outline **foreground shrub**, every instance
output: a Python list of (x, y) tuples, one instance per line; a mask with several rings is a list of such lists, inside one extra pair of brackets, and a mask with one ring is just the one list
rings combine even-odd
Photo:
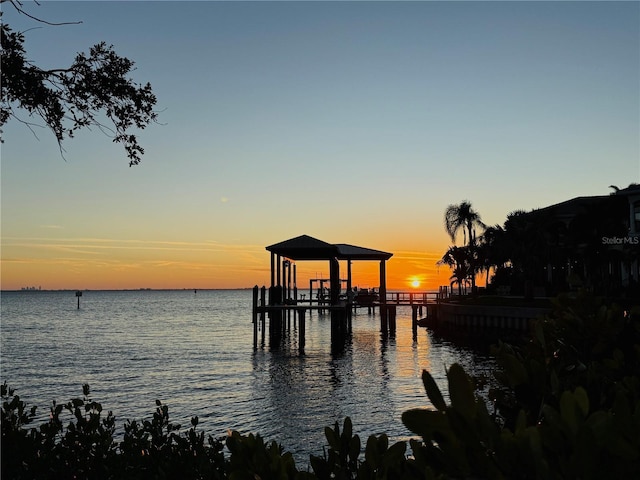
[(411, 441), (415, 461), (438, 474), (455, 478), (516, 478), (563, 479), (640, 478), (640, 320), (638, 311), (624, 311), (616, 306), (608, 306), (598, 299), (584, 294), (574, 298), (564, 296), (557, 299), (554, 311), (535, 325), (532, 341), (518, 347), (500, 343), (494, 350), (500, 369), (495, 373), (499, 384), (489, 394), (494, 403), (490, 412), (485, 402), (475, 391), (475, 380), (467, 375), (459, 365), (452, 365), (447, 374), (451, 405), (446, 404), (438, 387), (428, 372), (422, 372), (425, 389), (435, 410), (409, 410), (401, 418), (409, 429), (422, 437), (422, 442)]
[(490, 405), (479, 394), (480, 381), (468, 375), (459, 364), (451, 365), (447, 372), (449, 403), (429, 372), (423, 371), (422, 380), (432, 408), (405, 411), (401, 421), (420, 438), (405, 442), (390, 444), (387, 435), (369, 436), (363, 450), (359, 435), (353, 433), (351, 419), (324, 429), (327, 442), (323, 455), (310, 455), (310, 471), (299, 471), (291, 454), (275, 442), (267, 442), (259, 435), (232, 432), (224, 439), (216, 439), (198, 430), (198, 417), (193, 417), (188, 431), (169, 421), (168, 407), (158, 401), (151, 421), (126, 421), (122, 441), (114, 440), (115, 417), (90, 398), (89, 385), (83, 386), (83, 396), (64, 404), (53, 403), (48, 421), (38, 427), (30, 427), (37, 408), (27, 406), (5, 382), (1, 390), (2, 479), (248, 479), (446, 479), (450, 478), (523, 479), (559, 479), (640, 478), (640, 322), (638, 313), (606, 305), (590, 296), (558, 298), (554, 312), (536, 324), (532, 341), (517, 347), (501, 343), (493, 349), (500, 367), (496, 374), (497, 386), (490, 391)]
[[(111, 411), (102, 418), (102, 406), (89, 398), (90, 390), (88, 385), (83, 386), (83, 398), (76, 398), (64, 405), (53, 403), (48, 421), (37, 428), (26, 428), (35, 415), (36, 407), (27, 410), (26, 405), (5, 382), (2, 386), (2, 478), (100, 479), (115, 478), (139, 479), (154, 478), (204, 478), (219, 479), (226, 478), (224, 469), (223, 442), (209, 436), (205, 442), (205, 433), (196, 431), (199, 418), (195, 417), (191, 420), (192, 427), (182, 435), (178, 433), (180, 426), (169, 421), (168, 407), (159, 401), (152, 420), (143, 422), (127, 421), (124, 427), (124, 439), (120, 442), (114, 441), (115, 419)], [(70, 418), (66, 426), (61, 416), (66, 411)]]

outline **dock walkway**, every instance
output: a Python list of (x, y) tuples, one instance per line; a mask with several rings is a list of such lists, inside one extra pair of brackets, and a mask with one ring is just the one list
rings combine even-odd
[(320, 312), (329, 311), (331, 316), (331, 329), (332, 343), (339, 343), (352, 329), (352, 312), (359, 308), (368, 308), (371, 314), (377, 308), (380, 313), (380, 329), (383, 334), (390, 333), (394, 336), (396, 329), (396, 311), (398, 306), (412, 306), (412, 327), (414, 336), (417, 336), (418, 318), (426, 312), (427, 316), (435, 314), (435, 309), (439, 302), (439, 295), (434, 292), (388, 292), (383, 301), (368, 302), (364, 305), (343, 301), (334, 305), (322, 301), (302, 298), (283, 299), (279, 293), (275, 294), (276, 302), (271, 298), (267, 298), (267, 288), (255, 286), (253, 290), (253, 303), (252, 314), (254, 350), (258, 348), (258, 328), (261, 324), (262, 342), (264, 346), (267, 317), (269, 321), (269, 341), (271, 345), (276, 345), (287, 328), (285, 317), (290, 318), (290, 314), (294, 313), (294, 321), (298, 320), (299, 349), (300, 353), (304, 353), (305, 339), (305, 329), (306, 313), (316, 311)]

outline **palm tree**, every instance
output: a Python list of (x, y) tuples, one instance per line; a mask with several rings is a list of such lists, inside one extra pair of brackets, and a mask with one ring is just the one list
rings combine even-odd
[(452, 291), (454, 284), (458, 283), (458, 295), (462, 297), (462, 288), (463, 284), (467, 283), (470, 272), (467, 266), (460, 266), (454, 268), (451, 276), (450, 277), (450, 284)]
[(483, 234), (480, 238), (478, 246), (478, 257), (481, 263), (480, 269), (485, 271), (486, 275), (485, 285), (489, 287), (489, 277), (492, 266), (495, 272), (498, 267), (502, 267), (507, 263), (509, 259), (505, 249), (505, 232), (501, 225), (498, 225), (486, 227)]
[(451, 246), (443, 256), (437, 263), (439, 265), (447, 265), (454, 271), (450, 279), (452, 288), (454, 283), (458, 283), (459, 296), (462, 296), (462, 287), (463, 283), (471, 274), (471, 267), (470, 256), (468, 247), (463, 247)]
[[(453, 242), (455, 242), (455, 238), (459, 230), (463, 231), (465, 243), (472, 254), (476, 243), (476, 229), (484, 230), (485, 226), (481, 220), (480, 214), (473, 209), (469, 201), (465, 200), (458, 204), (454, 204), (450, 205), (446, 208), (444, 217), (445, 229), (450, 236)], [(475, 262), (472, 261), (470, 267), (472, 290), (475, 291), (475, 273), (477, 269)], [(473, 258), (474, 254), (469, 256)]]
[[(445, 211), (445, 229), (450, 236), (453, 242), (455, 242), (455, 238), (459, 230), (462, 229), (465, 236), (465, 243), (470, 246), (475, 238), (475, 228), (484, 229), (485, 227), (481, 220), (480, 214), (473, 210), (470, 201), (464, 200), (459, 205), (453, 204), (448, 206)], [(467, 232), (468, 234), (468, 242), (467, 239)]]

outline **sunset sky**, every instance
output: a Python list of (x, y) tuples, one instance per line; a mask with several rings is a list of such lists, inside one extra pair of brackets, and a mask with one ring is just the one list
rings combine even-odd
[[(80, 25), (46, 26), (19, 15), (5, 3), (3, 20), (17, 30), (26, 30), (28, 56), (44, 68), (69, 66), (76, 54), (103, 40), (136, 62), (135, 81), (151, 83), (158, 98), (159, 123), (141, 132), (139, 139), (146, 152), (141, 165), (130, 168), (124, 150), (99, 131), (83, 132), (64, 143), (64, 158), (51, 132), (36, 127), (37, 137), (21, 123), (12, 120), (3, 128), (1, 152), (1, 286), (4, 291), (33, 285), (45, 289), (238, 288), (269, 283), (270, 256), (264, 247), (305, 233), (330, 243), (347, 243), (394, 253), (387, 266), (388, 288), (405, 290), (416, 277), (425, 289), (448, 283), (450, 272), (434, 265), (451, 243), (442, 226), (446, 205), (470, 200), (486, 224), (502, 224), (510, 211), (542, 207), (578, 196), (605, 195), (640, 179), (640, 3), (626, 2), (173, 2), (25, 2), (26, 11), (52, 22), (82, 20)], [(376, 262), (354, 265), (355, 285), (378, 286)], [(328, 274), (328, 264), (298, 262), (299, 284), (308, 286), (308, 278)]]

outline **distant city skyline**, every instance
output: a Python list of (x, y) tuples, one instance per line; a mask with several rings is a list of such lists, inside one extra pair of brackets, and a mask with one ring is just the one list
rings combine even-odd
[[(84, 2), (24, 3), (25, 11), (53, 22), (83, 21), (78, 25), (51, 26), (38, 24), (3, 4), (3, 22), (24, 32), (29, 59), (49, 69), (69, 65), (76, 54), (103, 40), (136, 63), (135, 81), (151, 83), (157, 96), (160, 123), (140, 132), (139, 139), (146, 151), (141, 165), (131, 168), (122, 148), (98, 131), (78, 133), (60, 152), (52, 133), (11, 120), (3, 129), (1, 176), (1, 288), (10, 291), (36, 284), (44, 289), (243, 288), (269, 283), (270, 257), (264, 247), (305, 233), (330, 243), (346, 243), (394, 253), (386, 268), (388, 289), (432, 289), (449, 284), (450, 269), (435, 266), (451, 243), (443, 227), (445, 207), (468, 199), (487, 225), (503, 224), (509, 211), (539, 208), (580, 196), (609, 195), (611, 184), (623, 188), (640, 178), (640, 3), (634, 2)], [(354, 283), (364, 287), (378, 286), (376, 261), (354, 267)], [(303, 287), (313, 275), (328, 275), (328, 264), (298, 262), (298, 278)]]

